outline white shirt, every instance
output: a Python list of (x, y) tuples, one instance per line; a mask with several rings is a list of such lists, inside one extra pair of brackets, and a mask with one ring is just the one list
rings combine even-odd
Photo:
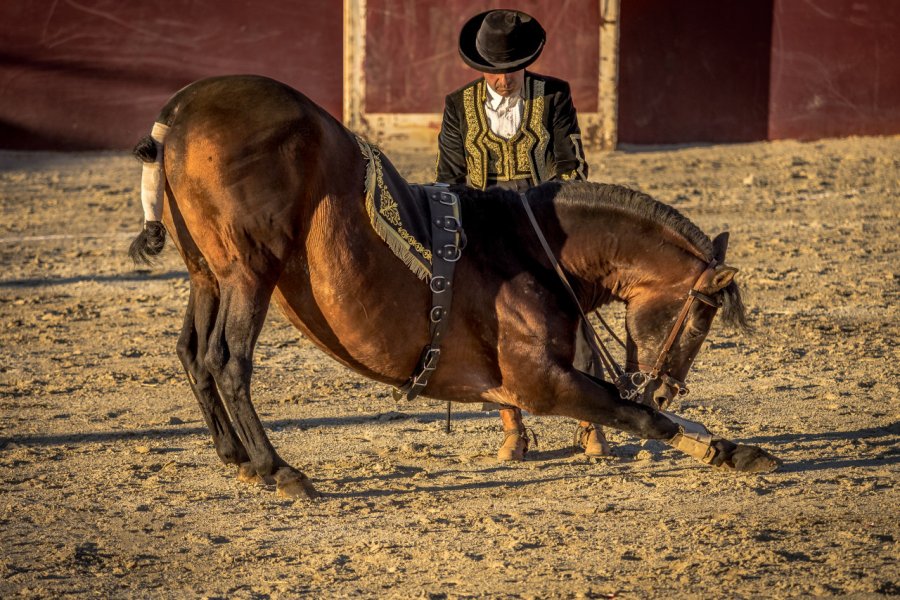
[(485, 101), (485, 112), (492, 132), (504, 139), (510, 139), (518, 131), (521, 121), (524, 104), (522, 100), (521, 89), (514, 95), (507, 97), (502, 96), (492, 89), (490, 85), (485, 82), (487, 90), (487, 97)]

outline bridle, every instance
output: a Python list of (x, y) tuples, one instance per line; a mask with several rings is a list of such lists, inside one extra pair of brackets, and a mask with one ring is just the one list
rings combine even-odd
[[(685, 382), (677, 379), (663, 369), (673, 346), (680, 336), (684, 325), (694, 301), (699, 301), (712, 307), (716, 310), (721, 307), (721, 300), (699, 291), (699, 287), (707, 282), (715, 273), (717, 259), (712, 259), (693, 285), (665, 341), (653, 366), (649, 367), (640, 363), (626, 363), (626, 368), (630, 364), (637, 366), (638, 370), (634, 371), (626, 371), (618, 374), (617, 381), (624, 379), (621, 384), (617, 383), (621, 396), (626, 399), (632, 399), (642, 394), (653, 380), (659, 379), (666, 385), (675, 388), (677, 396), (686, 396), (689, 392)], [(608, 354), (600, 339), (596, 337), (599, 346)], [(600, 320), (608, 328), (605, 322), (598, 313)], [(621, 345), (621, 339), (615, 338)]]
[[(580, 302), (566, 275), (552, 251), (523, 193), (519, 195), (534, 230), (546, 254), (569, 295), (578, 309), (587, 338), (588, 343), (595, 358), (600, 361), (611, 377), (619, 391), (620, 397), (627, 400), (633, 400), (640, 397), (651, 383), (658, 379), (664, 384), (674, 388), (678, 396), (685, 396), (690, 392), (684, 381), (679, 380), (663, 369), (673, 346), (680, 336), (685, 322), (695, 301), (699, 301), (716, 309), (721, 307), (721, 300), (706, 294), (699, 290), (715, 273), (717, 259), (712, 259), (691, 288), (653, 366), (649, 367), (640, 363), (626, 363), (626, 367), (633, 364), (638, 370), (628, 371), (622, 368), (614, 358), (595, 330), (581, 306)], [(601, 324), (622, 347), (626, 347), (625, 343), (617, 336), (598, 312), (596, 312)]]

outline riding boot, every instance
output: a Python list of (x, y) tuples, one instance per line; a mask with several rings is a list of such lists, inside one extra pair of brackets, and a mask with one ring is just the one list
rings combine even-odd
[(523, 461), (528, 450), (529, 444), (526, 429), (514, 429), (504, 430), (504, 439), (502, 444), (497, 453), (497, 459), (500, 461)]
[(522, 414), (520, 409), (511, 406), (501, 405), (499, 413), (502, 423), (504, 434), (504, 440), (497, 454), (498, 461), (519, 461), (523, 460), (528, 448), (527, 432), (522, 418)]
[(589, 457), (597, 457), (608, 456), (611, 454), (609, 446), (602, 429), (602, 425), (585, 422), (578, 423), (576, 431), (576, 444), (584, 449), (585, 455)]

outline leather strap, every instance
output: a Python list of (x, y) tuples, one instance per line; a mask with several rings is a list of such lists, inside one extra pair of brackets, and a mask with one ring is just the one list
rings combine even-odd
[(685, 302), (662, 348), (655, 364), (650, 373), (653, 378), (659, 376), (660, 371), (667, 358), (670, 351), (674, 343), (679, 336), (683, 325), (689, 313), (694, 301), (700, 293), (696, 289), (704, 283), (705, 277), (709, 272), (714, 272), (717, 263), (716, 259), (712, 259), (706, 269), (696, 281)]
[(555, 256), (540, 227), (524, 193), (520, 193), (520, 199), (533, 228), (544, 251), (555, 271), (579, 312), (585, 337), (595, 357), (599, 359), (615, 382), (619, 382), (626, 375), (599, 337), (581, 306), (580, 302), (565, 273)]
[[(674, 343), (678, 338), (695, 299), (717, 308), (721, 306), (720, 301), (699, 291), (699, 287), (707, 282), (707, 277), (714, 274), (717, 263), (716, 259), (712, 259), (692, 287), (675, 323), (669, 333), (654, 366), (648, 373), (636, 372), (627, 373), (620, 367), (604, 344), (591, 324), (579, 301), (564, 271), (552, 251), (530, 207), (525, 193), (520, 193), (520, 199), (533, 228), (550, 262), (579, 312), (586, 338), (595, 358), (599, 359), (607, 370), (623, 398), (630, 399), (635, 395), (628, 385), (637, 386), (633, 380), (636, 375), (650, 376), (647, 381), (662, 377), (665, 382), (678, 388), (681, 394), (687, 394), (687, 388), (684, 383), (666, 374), (660, 372)], [(598, 313), (600, 321), (622, 347), (626, 346), (614, 333)], [(637, 362), (638, 369), (647, 368)]]
[(414, 400), (426, 387), (430, 377), (437, 367), (440, 358), (442, 341), (448, 324), (453, 292), (452, 287), (456, 262), (460, 259), (465, 243), (465, 237), (462, 227), (458, 195), (450, 191), (448, 184), (434, 184), (429, 186), (423, 186), (426, 192), (430, 212), (432, 257), (432, 273), (429, 285), (432, 292), (432, 307), (429, 313), (430, 327), (430, 341), (423, 349), (416, 367), (411, 376), (400, 388), (393, 391), (394, 399)]
[(693, 431), (687, 431), (682, 428), (668, 443), (673, 447), (684, 452), (689, 455), (706, 464), (713, 464), (719, 451), (712, 445), (718, 438), (709, 433), (705, 433)]

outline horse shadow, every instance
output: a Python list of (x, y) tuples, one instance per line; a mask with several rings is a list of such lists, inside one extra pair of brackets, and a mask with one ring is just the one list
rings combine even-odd
[[(349, 491), (325, 492), (320, 491), (323, 498), (363, 498), (386, 497), (400, 497), (411, 494), (487, 490), (499, 488), (518, 489), (529, 486), (576, 479), (576, 475), (559, 475), (539, 478), (512, 480), (475, 480), (464, 483), (436, 485), (416, 485), (411, 489), (381, 488), (354, 489)], [(401, 474), (392, 474), (373, 477), (370, 479), (384, 482), (406, 476)], [(463, 471), (449, 470), (433, 473), (435, 478), (450, 476)], [(488, 474), (506, 469), (501, 465), (494, 468), (478, 470), (479, 474)], [(331, 484), (341, 484), (352, 483), (360, 478), (350, 478), (338, 480), (332, 480)]]
[(811, 449), (822, 450), (832, 441), (864, 441), (869, 449), (883, 449), (878, 456), (867, 458), (851, 458), (836, 455), (802, 458), (798, 460), (785, 460), (777, 473), (798, 473), (849, 468), (881, 467), (900, 463), (900, 420), (884, 426), (865, 428), (855, 430), (814, 433), (781, 434), (769, 436), (759, 436), (743, 439), (741, 443), (764, 445), (778, 454), (777, 447), (800, 445), (794, 452), (802, 453)]
[[(900, 421), (888, 425), (852, 430), (815, 433), (792, 433), (744, 438), (741, 443), (765, 446), (779, 455), (778, 447), (788, 447), (783, 466), (772, 476), (843, 469), (884, 467), (900, 463)], [(416, 484), (410, 489), (379, 487), (377, 482), (388, 485), (392, 480), (409, 480), (423, 469), (412, 466), (400, 466), (392, 472), (332, 480), (340, 486), (368, 481), (374, 484), (366, 488), (326, 493), (325, 497), (346, 498), (400, 496), (422, 492), (442, 492), (490, 489), (503, 487), (518, 488), (552, 482), (570, 480), (581, 475), (553, 475), (497, 480), (476, 480), (447, 485)], [(0, 453), (9, 446), (41, 446), (50, 447), (97, 443), (174, 440), (209, 434), (206, 427), (187, 424), (134, 430), (91, 432), (39, 435), (31, 434), (0, 437)], [(265, 423), (268, 429), (276, 431), (299, 431), (319, 427), (341, 428), (380, 423), (379, 415), (353, 416), (271, 420)], [(821, 455), (829, 441), (865, 441), (867, 449), (879, 451), (878, 457), (855, 458), (839, 455)], [(548, 465), (574, 459), (580, 452), (573, 445), (559, 448), (529, 451), (528, 462)], [(440, 412), (400, 414), (399, 418), (421, 422), (441, 422), (446, 416)], [(498, 463), (477, 468), (477, 474), (489, 475), (516, 468), (505, 464)], [(491, 416), (479, 411), (453, 413), (455, 421), (487, 419)], [(433, 477), (451, 476), (455, 473), (471, 476), (471, 471), (448, 469), (434, 473)], [(175, 445), (153, 448), (154, 453), (174, 453), (184, 450)], [(802, 457), (815, 449), (820, 456)], [(799, 453), (800, 459), (791, 459)]]
[(120, 283), (131, 282), (162, 281), (180, 279), (187, 280), (187, 272), (182, 270), (171, 270), (160, 273), (151, 273), (143, 271), (136, 271), (132, 273), (124, 273), (109, 275), (82, 275), (58, 278), (35, 278), (0, 280), (0, 288), (28, 288), (76, 284), (85, 282), (102, 283)]
[[(32, 434), (0, 436), (0, 451), (11, 445), (52, 447), (56, 446), (125, 441), (148, 441), (175, 440), (200, 435), (210, 435), (207, 426), (195, 426), (191, 424), (203, 421), (197, 420), (178, 425), (137, 429), (88, 432), (77, 432), (58, 434)], [(425, 413), (389, 413), (391, 418), (383, 419), (385, 414), (361, 415), (296, 419), (280, 419), (264, 421), (264, 425), (269, 431), (288, 432), (293, 431), (300, 432), (315, 428), (336, 428), (378, 424), (385, 421), (396, 422), (406, 420), (413, 420), (425, 423), (439, 422), (445, 420), (445, 414), (437, 412)], [(453, 412), (453, 421), (478, 420), (491, 418), (486, 412)]]

